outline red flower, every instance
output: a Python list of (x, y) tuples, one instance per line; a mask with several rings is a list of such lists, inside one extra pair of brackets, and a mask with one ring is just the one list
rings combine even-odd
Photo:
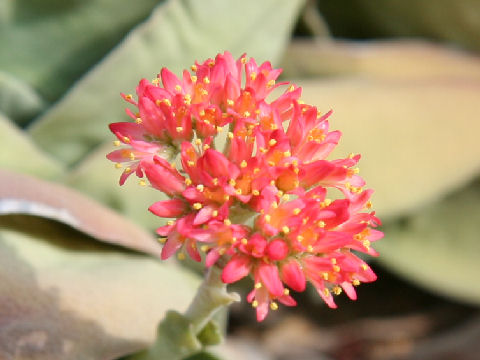
[[(138, 102), (130, 95), (122, 95), (139, 110), (126, 112), (136, 121), (111, 124), (110, 128), (119, 139), (114, 143), (127, 146), (107, 155), (110, 160), (128, 165), (121, 177), (121, 185), (131, 173), (147, 178), (151, 186), (167, 194), (171, 199), (153, 204), (149, 209), (153, 214), (173, 219), (156, 231), (166, 239), (161, 258), (165, 259), (176, 253), (183, 259), (185, 251), (194, 260), (201, 261), (200, 251), (206, 253), (206, 266), (213, 266), (222, 255), (226, 261), (222, 276), (224, 283), (232, 283), (250, 275), (254, 280), (254, 288), (246, 299), (256, 308), (258, 321), (263, 320), (270, 309), (278, 309), (277, 301), (288, 306), (297, 305), (289, 290), (302, 292), (310, 282), (330, 307), (336, 307), (333, 297), (343, 291), (352, 299), (356, 298), (354, 287), (362, 282), (374, 281), (376, 277), (368, 265), (354, 254), (360, 252), (377, 255), (370, 244), (382, 237), (382, 233), (374, 229), (380, 222), (370, 210), (372, 190), (364, 190), (365, 182), (358, 174), (359, 154), (335, 160), (326, 159), (340, 139), (341, 132), (329, 130), (329, 112), (320, 115), (316, 107), (300, 102), (301, 88), (285, 83), (275, 83), (282, 70), (275, 69), (267, 62), (259, 66), (245, 55), (235, 60), (229, 52), (192, 66), (193, 74), (185, 70), (181, 79), (165, 68), (153, 82), (142, 80), (137, 88)], [(287, 85), (285, 92), (272, 102), (266, 99), (276, 87)], [(334, 201), (326, 196), (336, 192)]]

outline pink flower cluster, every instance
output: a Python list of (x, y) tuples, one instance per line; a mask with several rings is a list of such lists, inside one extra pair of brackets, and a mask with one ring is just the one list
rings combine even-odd
[[(355, 167), (361, 156), (355, 155), (335, 160), (326, 160), (341, 136), (340, 132), (329, 130), (328, 113), (320, 114), (314, 106), (304, 104), (300, 99), (302, 89), (292, 84), (275, 82), (282, 70), (272, 68), (269, 62), (259, 65), (244, 55), (237, 60), (227, 52), (192, 66), (192, 72), (184, 71), (181, 80), (165, 67), (153, 82), (142, 79), (137, 88), (137, 101), (130, 95), (122, 96), (137, 108), (138, 112), (126, 111), (135, 121), (110, 124), (110, 129), (117, 136), (116, 145), (127, 145), (110, 153), (107, 157), (125, 169), (120, 179), (121, 184), (133, 173), (169, 196), (168, 200), (156, 202), (148, 209), (156, 215), (173, 219), (156, 231), (165, 241), (161, 257), (166, 260), (176, 252), (181, 259), (185, 252), (194, 260), (201, 261), (201, 252), (206, 254), (206, 266), (210, 267), (222, 257), (223, 268), (222, 279), (225, 283), (233, 283), (248, 275), (254, 279), (254, 286), (247, 298), (256, 309), (258, 321), (263, 320), (270, 309), (277, 310), (279, 302), (289, 306), (297, 305), (289, 291), (303, 292), (309, 281), (330, 308), (336, 307), (333, 297), (343, 291), (352, 299), (356, 298), (355, 286), (361, 283), (374, 281), (376, 276), (369, 266), (351, 250), (376, 255), (370, 244), (384, 235), (375, 228), (380, 222), (369, 209), (372, 190), (364, 190), (365, 183)], [(269, 102), (269, 95), (280, 86), (285, 90), (274, 100)]]

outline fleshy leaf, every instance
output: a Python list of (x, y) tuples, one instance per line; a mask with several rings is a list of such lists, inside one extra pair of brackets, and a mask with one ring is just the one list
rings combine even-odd
[[(288, 38), (302, 0), (265, 0), (261, 2), (250, 0), (241, 1), (207, 0), (200, 2), (193, 0), (170, 0), (159, 5), (148, 20), (133, 31), (110, 55), (88, 74), (51, 110), (35, 122), (30, 131), (36, 141), (51, 154), (70, 164), (74, 163), (84, 156), (92, 147), (110, 138), (105, 130), (108, 123), (115, 122), (125, 118), (123, 110), (125, 106), (119, 95), (120, 91), (131, 92), (141, 77), (153, 78), (161, 68), (165, 66), (178, 73), (180, 69), (187, 68), (197, 59), (207, 58), (220, 51), (229, 50), (236, 56), (246, 52), (260, 61), (268, 59), (276, 62)], [(255, 28), (255, 36), (251, 35)]]
[(410, 214), (399, 222), (385, 225), (385, 232), (389, 240), (379, 242), (376, 247), (382, 255), (379, 260), (411, 281), (440, 294), (476, 305), (480, 304), (480, 286), (477, 281), (480, 270), (480, 264), (478, 260), (480, 249), (478, 222), (480, 218), (480, 184), (478, 181), (472, 185), (456, 193), (449, 195), (446, 199)]
[(0, 216), (0, 277), (2, 281), (0, 288), (0, 320), (2, 327), (0, 334), (0, 358), (11, 358), (52, 360), (90, 358), (95, 359), (113, 359), (145, 348), (154, 340), (157, 324), (167, 309), (184, 310), (195, 292), (198, 282), (194, 276), (171, 262), (161, 262), (146, 256), (125, 252), (92, 240), (64, 225), (36, 217), (26, 216)]
[(23, 124), (37, 115), (43, 110), (46, 104), (43, 100), (29, 85), (14, 77), (4, 72), (0, 72), (0, 111), (11, 119), (20, 124)]
[(38, 176), (44, 178), (54, 178), (59, 176), (63, 171), (62, 166), (56, 161), (46, 154), (34, 144), (33, 144), (28, 135), (23, 133), (19, 128), (0, 113), (0, 168), (16, 171)]
[(124, 0), (69, 1), (57, 0), (33, 0), (29, 1), (2, 2), (0, 20), (2, 27), (0, 34), (0, 43), (3, 49), (0, 53), (0, 68), (35, 88), (47, 101), (54, 101), (77, 79), (111, 49), (133, 26), (146, 17), (158, 1), (152, 0), (129, 1)]
[[(361, 174), (375, 191), (373, 198), (375, 209), (382, 218), (404, 214), (414, 208), (438, 199), (444, 194), (469, 182), (480, 170), (480, 150), (476, 133), (480, 130), (479, 123), (471, 120), (477, 117), (480, 88), (480, 63), (478, 58), (456, 52), (454, 63), (458, 66), (463, 62), (477, 71), (464, 72), (446, 68), (443, 72), (439, 66), (427, 76), (425, 72), (416, 75), (410, 68), (413, 64), (408, 60), (399, 63), (390, 71), (406, 74), (404, 80), (398, 75), (377, 75), (373, 68), (354, 74), (325, 79), (298, 81), (303, 88), (302, 100), (317, 105), (322, 113), (334, 109), (330, 121), (332, 129), (343, 129), (343, 135), (335, 155), (344, 155), (354, 151), (363, 155), (359, 164)], [(438, 64), (444, 62), (432, 55)]]
[(445, 47), (422, 41), (371, 41), (367, 42), (331, 41), (296, 41), (291, 43), (287, 48), (281, 64), (287, 77), (300, 78), (335, 76), (358, 75), (379, 78), (398, 79), (415, 81), (437, 77), (454, 79), (461, 77), (480, 80), (480, 60), (478, 56), (472, 56), (454, 49)]
[(0, 215), (11, 214), (26, 214), (49, 218), (62, 222), (99, 240), (159, 256), (161, 252), (161, 246), (155, 242), (151, 235), (121, 216), (79, 193), (62, 185), (52, 183), (18, 174), (0, 170)]

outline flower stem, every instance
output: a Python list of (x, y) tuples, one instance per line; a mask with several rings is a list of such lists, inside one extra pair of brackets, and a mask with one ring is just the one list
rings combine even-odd
[(133, 354), (125, 358), (125, 360), (181, 360), (200, 351), (204, 346), (198, 336), (211, 320), (214, 315), (222, 308), (240, 299), (238, 294), (234, 293), (227, 293), (226, 286), (221, 280), (221, 274), (222, 270), (217, 266), (212, 266), (208, 271), (193, 300), (186, 312), (182, 315), (173, 311), (169, 311), (158, 327), (156, 340), (152, 347), (139, 353)]

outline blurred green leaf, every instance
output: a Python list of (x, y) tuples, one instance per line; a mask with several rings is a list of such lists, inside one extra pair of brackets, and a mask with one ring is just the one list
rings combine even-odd
[(24, 134), (22, 130), (18, 129), (12, 122), (0, 113), (0, 168), (29, 174), (51, 179), (59, 176), (62, 172), (62, 166), (56, 161), (46, 154), (34, 144), (33, 144), (28, 135)]
[[(407, 54), (390, 69), (380, 66), (369, 65), (368, 69), (364, 66), (353, 74), (347, 73), (326, 79), (302, 80), (298, 82), (303, 88), (302, 101), (316, 105), (323, 112), (333, 109), (333, 114), (330, 119), (331, 129), (341, 129), (343, 136), (332, 158), (345, 155), (352, 152), (363, 154), (359, 165), (368, 187), (375, 189), (374, 208), (382, 219), (409, 213), (413, 209), (440, 198), (445, 194), (468, 183), (480, 170), (480, 149), (478, 142), (479, 123), (471, 120), (478, 117), (478, 101), (480, 93), (480, 64), (477, 58), (458, 53), (454, 56), (438, 56), (442, 54), (434, 50), (429, 61), (433, 64), (430, 70), (417, 73)], [(438, 65), (450, 62), (459, 65), (465, 64), (472, 69), (469, 73)], [(380, 57), (369, 55), (372, 62), (381, 63)]]
[(0, 169), (0, 215), (9, 214), (28, 214), (57, 220), (102, 241), (148, 253), (160, 257), (161, 247), (149, 233), (135, 225), (129, 220), (102, 206), (96, 202), (73, 190), (61, 185), (6, 171)]
[(277, 61), (288, 39), (299, 8), (304, 0), (267, 0), (260, 2), (252, 0), (241, 1), (211, 0), (198, 1), (190, 0), (171, 0), (157, 7), (150, 19), (138, 27), (101, 63), (78, 83), (74, 89), (46, 114), (36, 121), (29, 130), (35, 140), (40, 146), (53, 155), (69, 164), (77, 162), (94, 146), (110, 138), (106, 128), (108, 123), (122, 120), (126, 118), (123, 112), (125, 106), (118, 93), (122, 91), (131, 92), (142, 77), (153, 78), (164, 65), (178, 73), (198, 59), (202, 60), (214, 56), (219, 52), (229, 49), (235, 56), (245, 52), (256, 57), (258, 61), (266, 60)]
[(77, 79), (117, 43), (135, 24), (144, 19), (159, 1), (155, 0), (129, 1), (125, 0), (66, 1), (60, 0), (24, 0), (10, 1), (2, 1), (0, 19), (0, 43), (3, 49), (0, 53), (0, 69), (9, 73), (33, 87), (48, 101), (54, 101)]
[(407, 278), (411, 281), (439, 294), (476, 305), (480, 304), (480, 286), (478, 282), (478, 275), (480, 271), (480, 263), (477, 258), (480, 253), (479, 231), (480, 207), (480, 182), (477, 182), (465, 189), (450, 195), (445, 199), (439, 202), (411, 213), (400, 222), (388, 224), (384, 227), (386, 239), (375, 246), (381, 253), (379, 260)]
[(40, 113), (44, 109), (46, 104), (44, 102), (40, 97), (29, 85), (14, 77), (4, 72), (0, 72), (0, 111), (11, 119), (20, 124), (23, 124), (27, 121)]
[(129, 253), (97, 242), (61, 224), (30, 216), (0, 216), (0, 280), (0, 320), (2, 327), (0, 334), (0, 358), (52, 360), (75, 359), (111, 359), (146, 348), (155, 338), (157, 324), (167, 309), (183, 310), (194, 295), (198, 282), (196, 277), (170, 262), (161, 263), (147, 256)]

